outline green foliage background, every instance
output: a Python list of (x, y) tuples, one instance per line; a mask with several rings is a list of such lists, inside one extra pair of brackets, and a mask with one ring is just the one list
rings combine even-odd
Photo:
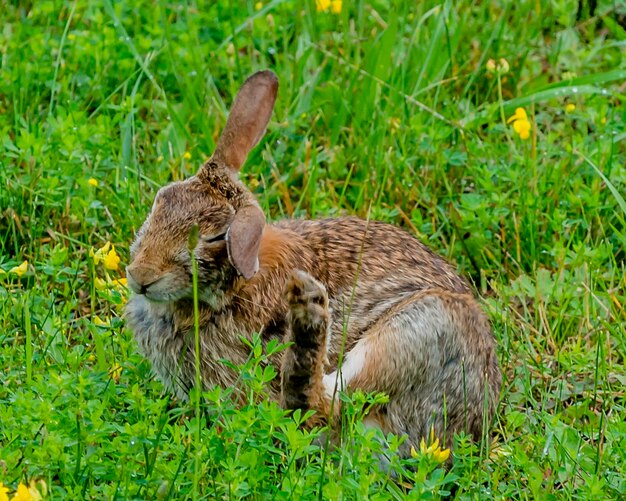
[[(471, 2), (457, 1), (344, 2), (340, 13), (317, 11), (315, 1), (233, 2), (64, 1), (4, 2), (0, 1), (0, 268), (0, 387), (0, 480), (13, 488), (21, 481), (44, 479), (53, 498), (88, 499), (205, 498), (436, 498), (452, 490), (457, 498), (618, 499), (626, 489), (625, 361), (626, 119), (625, 6), (619, 2), (600, 1), (593, 17), (572, 0)], [(341, 450), (328, 450), (263, 397), (262, 355), (258, 347), (242, 372), (242, 384), (251, 394), (249, 405), (237, 411), (223, 390), (206, 395), (203, 416), (184, 403), (168, 400), (119, 319), (125, 292), (119, 288), (96, 289), (94, 278), (107, 279), (87, 253), (110, 240), (127, 263), (129, 245), (159, 186), (192, 174), (211, 153), (236, 90), (248, 74), (263, 67), (275, 70), (281, 83), (277, 107), (264, 142), (252, 154), (242, 174), (271, 218), (356, 214), (401, 225), (453, 262), (473, 281), (494, 324), (505, 380), (493, 445), (480, 449), (460, 439), (453, 468), (448, 473), (422, 456), (405, 464), (393, 458), (391, 471), (380, 469), (371, 453), (381, 446), (355, 419), (368, 399), (358, 395)], [(534, 127), (529, 141), (522, 141), (504, 121), (523, 105)], [(485, 69), (489, 59), (506, 58), (511, 69), (498, 78)], [(9, 270), (28, 259), (28, 272), (20, 278)]]

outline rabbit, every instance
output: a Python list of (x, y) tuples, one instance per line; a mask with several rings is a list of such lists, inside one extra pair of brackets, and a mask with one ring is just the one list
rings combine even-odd
[[(242, 365), (249, 357), (249, 346), (241, 340), (260, 332), (264, 343), (276, 338), (289, 346), (270, 360), (281, 376), (268, 389), (270, 396), (287, 409), (316, 410), (309, 426), (335, 423), (341, 405), (337, 392), (383, 392), (389, 401), (373, 407), (364, 419), (364, 425), (407, 437), (405, 451), (433, 433), (450, 445), (454, 434), (464, 432), (480, 441), (494, 414), (501, 389), (501, 376), (490, 322), (479, 306), (467, 281), (457, 274), (453, 267), (406, 231), (389, 224), (350, 217), (309, 220), (284, 219), (269, 225), (254, 196), (237, 177), (250, 151), (263, 136), (272, 113), (278, 89), (278, 78), (268, 70), (255, 73), (242, 84), (213, 154), (193, 177), (162, 187), (131, 248), (131, 261), (126, 270), (128, 283), (133, 292), (125, 308), (125, 318), (140, 350), (166, 388), (184, 400), (195, 383), (194, 315), (191, 259), (197, 260), (201, 381), (203, 388), (235, 386), (239, 375), (222, 360)], [(199, 231), (198, 242), (191, 256), (187, 241), (195, 224)]]

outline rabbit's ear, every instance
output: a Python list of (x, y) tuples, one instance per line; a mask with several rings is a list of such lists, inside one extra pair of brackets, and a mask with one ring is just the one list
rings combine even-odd
[(227, 249), (230, 262), (245, 279), (250, 279), (259, 269), (258, 253), (265, 222), (264, 214), (258, 206), (251, 204), (243, 207), (237, 211), (226, 235)]
[(212, 159), (218, 163), (222, 163), (233, 170), (238, 171), (245, 161), (250, 150), (258, 143), (265, 131), (273, 110), (278, 87), (278, 80), (275, 74), (268, 70), (256, 72), (249, 77), (241, 87), (232, 107), (225, 127), (219, 140)]

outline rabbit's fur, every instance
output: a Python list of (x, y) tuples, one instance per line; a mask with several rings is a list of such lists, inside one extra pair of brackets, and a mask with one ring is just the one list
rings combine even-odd
[[(265, 343), (272, 339), (294, 342), (272, 361), (282, 376), (271, 388), (272, 396), (289, 409), (315, 409), (314, 423), (322, 423), (340, 408), (335, 390), (387, 393), (390, 401), (371, 410), (366, 421), (384, 431), (408, 435), (407, 445), (416, 444), (432, 430), (450, 445), (452, 433), (465, 431), (479, 440), (493, 415), (502, 383), (490, 324), (471, 293), (469, 285), (445, 261), (407, 233), (391, 225), (349, 217), (319, 220), (285, 220), (268, 225), (255, 199), (236, 176), (249, 151), (262, 136), (271, 115), (278, 85), (273, 73), (266, 71), (254, 74), (242, 86), (214, 154), (193, 178), (161, 188), (131, 250), (131, 262), (127, 270), (128, 283), (135, 293), (126, 306), (126, 319), (141, 349), (166, 387), (183, 399), (195, 382), (194, 323), (192, 292), (192, 265), (188, 247), (189, 233), (198, 224), (200, 237), (193, 253), (198, 264), (201, 378), (204, 387), (235, 385), (238, 375), (223, 363), (224, 359), (240, 365), (249, 357), (249, 347), (239, 338), (260, 332)], [(337, 368), (343, 344), (343, 366)]]

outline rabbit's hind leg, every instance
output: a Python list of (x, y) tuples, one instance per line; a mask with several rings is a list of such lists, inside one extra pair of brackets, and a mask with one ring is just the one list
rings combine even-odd
[(389, 397), (388, 403), (372, 410), (366, 419), (379, 426), (383, 432), (408, 435), (405, 453), (412, 445), (417, 446), (421, 438), (427, 439), (432, 431), (448, 446), (455, 432), (465, 431), (480, 440), (484, 425), (490, 421), (500, 389), (500, 374), (495, 356), (493, 336), (487, 318), (470, 295), (440, 290), (419, 291), (393, 307), (368, 330), (347, 354), (341, 368), (323, 378), (327, 397), (332, 400), (336, 388), (345, 391), (385, 392)]
[(297, 269), (287, 286), (286, 296), (289, 304), (289, 309), (287, 321), (288, 329), (285, 340), (292, 343), (286, 350), (283, 356), (281, 371), (281, 403), (284, 408), (293, 410), (300, 409), (304, 412), (313, 409), (319, 411), (307, 424), (311, 426), (322, 423), (326, 417), (325, 410), (327, 403), (323, 383), (324, 368), (327, 362), (327, 344), (329, 325), (328, 297), (324, 286), (307, 273)]

